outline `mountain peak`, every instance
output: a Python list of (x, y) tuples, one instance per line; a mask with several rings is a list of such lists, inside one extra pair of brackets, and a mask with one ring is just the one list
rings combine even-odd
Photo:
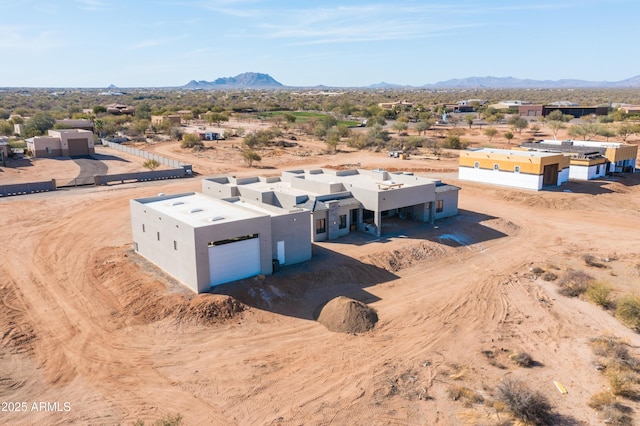
[(215, 79), (213, 82), (208, 82), (203, 80), (199, 81), (191, 80), (184, 88), (199, 89), (250, 88), (274, 88), (283, 87), (283, 85), (268, 74), (252, 72), (246, 72), (237, 75), (234, 77), (223, 77)]

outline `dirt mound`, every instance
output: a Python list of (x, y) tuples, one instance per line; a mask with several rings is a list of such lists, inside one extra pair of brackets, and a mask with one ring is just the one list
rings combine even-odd
[(331, 300), (322, 307), (317, 317), (317, 321), (333, 332), (356, 333), (360, 333), (365, 332), (373, 328), (378, 319), (377, 313), (372, 308), (361, 302), (343, 296), (339, 296)]
[(234, 318), (245, 310), (246, 306), (230, 296), (207, 294), (199, 294), (188, 303), (177, 308), (175, 316), (178, 323), (185, 323), (206, 325), (216, 323)]
[(406, 246), (395, 250), (376, 253), (367, 256), (361, 259), (362, 260), (389, 271), (396, 272), (414, 265), (416, 263), (432, 259), (436, 259), (445, 255), (446, 251), (441, 245), (430, 242), (423, 242), (417, 245)]

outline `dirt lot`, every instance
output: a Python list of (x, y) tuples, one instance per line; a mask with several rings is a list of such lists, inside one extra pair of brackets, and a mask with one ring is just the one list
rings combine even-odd
[[(302, 139), (299, 148), (265, 151), (258, 170), (240, 164), (234, 140), (210, 144), (215, 148), (195, 153), (179, 149), (177, 143), (156, 144), (148, 149), (192, 164), (202, 174), (229, 173), (276, 174), (283, 168), (353, 165), (411, 170), (421, 175), (436, 176), (461, 187), (459, 216), (431, 225), (390, 221), (380, 241), (358, 233), (337, 241), (316, 244), (312, 261), (284, 268), (276, 275), (218, 287), (215, 294), (195, 296), (130, 251), (129, 198), (199, 189), (200, 179), (69, 190), (0, 200), (0, 228), (5, 231), (0, 251), (0, 337), (0, 401), (26, 403), (23, 411), (1, 411), (0, 422), (7, 424), (132, 424), (138, 419), (148, 423), (180, 415), (184, 424), (319, 424), (505, 424), (508, 415), (490, 403), (504, 378), (518, 378), (547, 397), (557, 415), (556, 424), (603, 424), (605, 417), (587, 405), (591, 396), (610, 387), (589, 344), (592, 338), (615, 335), (627, 343), (631, 357), (640, 357), (640, 336), (620, 323), (610, 312), (582, 298), (560, 296), (557, 283), (569, 270), (585, 272), (614, 288), (612, 298), (638, 290), (640, 279), (640, 175), (569, 184), (558, 191), (531, 192), (468, 183), (455, 180), (456, 158), (428, 159), (418, 156), (408, 160), (390, 159), (383, 153), (322, 153), (322, 145)], [(318, 307), (337, 296), (347, 296), (374, 307), (380, 320), (371, 331), (357, 335), (331, 332), (313, 319)], [(508, 358), (515, 351), (527, 352), (535, 362), (531, 368), (519, 367)], [(640, 402), (636, 397), (619, 399), (634, 419), (640, 419)], [(467, 388), (477, 396), (474, 400), (452, 399), (451, 388)], [(556, 281), (544, 281), (535, 267), (559, 275)], [(604, 267), (587, 266), (584, 254), (593, 255)], [(561, 395), (553, 381), (561, 382), (569, 392)]]

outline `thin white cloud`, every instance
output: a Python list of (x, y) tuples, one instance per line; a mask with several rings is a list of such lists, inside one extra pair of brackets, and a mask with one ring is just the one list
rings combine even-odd
[[(266, 11), (256, 7), (250, 7), (260, 3), (260, 0), (202, 0), (194, 3), (194, 6), (213, 12), (230, 16), (246, 18), (253, 18), (258, 17), (264, 14)], [(266, 5), (267, 9), (269, 6), (267, 3)]]
[(44, 31), (29, 27), (7, 26), (0, 26), (0, 34), (3, 34), (0, 38), (0, 51), (13, 50), (27, 52), (41, 52), (50, 50), (62, 46), (58, 33), (54, 31)]
[(79, 4), (81, 9), (89, 11), (99, 11), (107, 9), (108, 5), (109, 4), (101, 0), (76, 0), (77, 1), (75, 2)]
[(271, 16), (269, 21), (258, 25), (262, 31), (256, 36), (277, 39), (290, 39), (295, 45), (361, 42), (426, 38), (431, 37), (452, 35), (469, 28), (483, 26), (469, 10), (458, 5), (410, 5), (370, 4), (359, 6), (341, 6), (333, 8), (324, 8), (291, 10), (276, 16)]
[(168, 44), (187, 39), (190, 36), (186, 34), (181, 36), (175, 37), (166, 38), (162, 38), (143, 40), (133, 44), (127, 47), (127, 50), (136, 50), (145, 49)]

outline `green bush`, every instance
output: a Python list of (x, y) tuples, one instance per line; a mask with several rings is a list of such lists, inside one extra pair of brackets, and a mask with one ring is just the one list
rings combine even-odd
[(616, 317), (620, 319), (627, 326), (636, 330), (640, 330), (640, 298), (635, 295), (631, 294), (621, 297), (616, 304)]
[(600, 282), (594, 282), (588, 286), (586, 292), (586, 296), (589, 300), (598, 305), (606, 309), (611, 306), (611, 298), (610, 300), (611, 287), (604, 283)]
[(188, 133), (183, 135), (181, 145), (182, 148), (193, 148), (196, 146), (203, 146), (203, 142), (200, 139), (198, 135)]

